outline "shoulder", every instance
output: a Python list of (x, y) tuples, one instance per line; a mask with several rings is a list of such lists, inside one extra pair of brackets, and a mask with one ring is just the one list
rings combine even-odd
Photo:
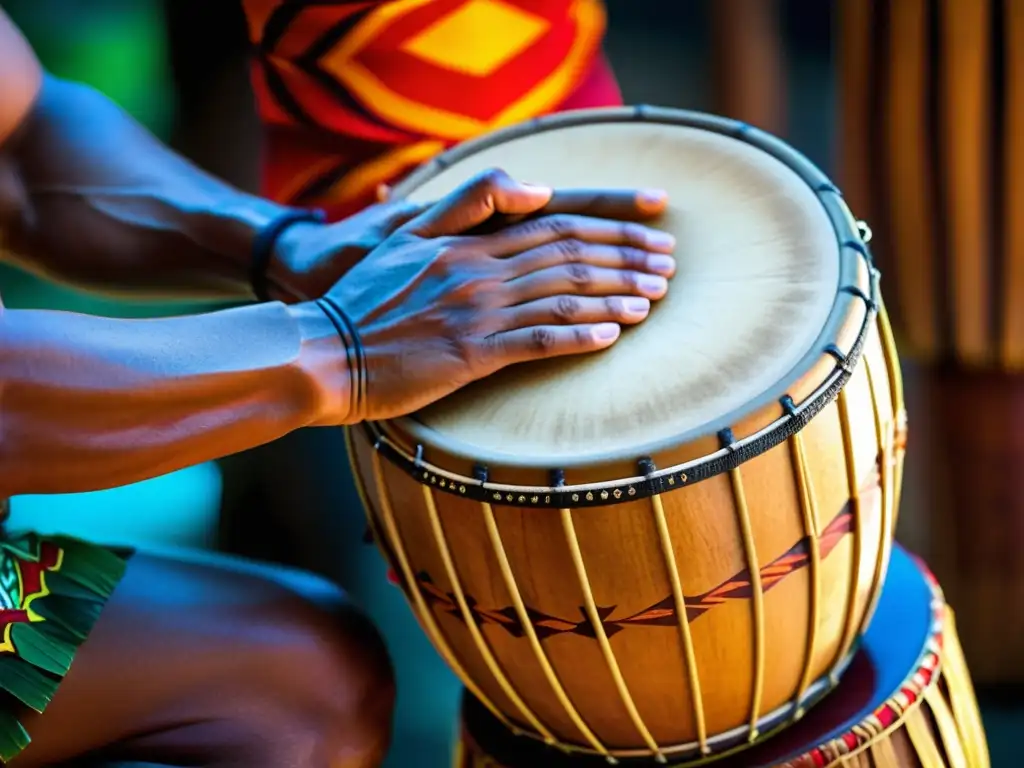
[(30, 45), (8, 16), (0, 8), (0, 145), (18, 128), (30, 112), (44, 80), (42, 67)]

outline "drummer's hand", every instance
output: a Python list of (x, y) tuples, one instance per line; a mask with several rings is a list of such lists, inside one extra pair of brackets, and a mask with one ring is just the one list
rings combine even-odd
[(366, 399), (342, 420), (348, 423), (408, 414), (506, 366), (520, 362), (592, 352), (609, 347), (619, 338), (621, 326), (639, 323), (647, 317), (651, 302), (663, 297), (675, 268), (672, 237), (639, 224), (560, 213), (527, 220), (492, 234), (451, 236), (447, 233), (474, 229), (499, 210), (512, 215), (533, 213), (551, 202), (552, 190), (516, 182), (504, 174), (491, 172), (472, 180), (400, 228), (354, 268), (328, 294), (356, 325), (366, 356)]
[[(277, 247), (270, 268), (273, 298), (288, 302), (321, 296), (358, 262), (406, 223), (431, 206), (399, 200), (388, 202), (389, 190), (383, 186), (380, 193), (381, 202), (335, 224), (323, 225), (314, 223), (295, 225), (286, 230)], [(525, 202), (498, 195), (492, 198), (494, 207), (486, 224), (489, 229), (495, 229), (528, 215), (540, 215), (561, 213), (631, 221), (640, 221), (655, 217), (664, 211), (666, 200), (663, 194), (645, 194), (637, 190), (557, 190), (543, 206)], [(465, 228), (457, 217), (453, 217), (446, 231), (437, 231), (436, 236), (462, 234)], [(491, 183), (499, 186), (505, 183), (506, 175), (494, 173)], [(506, 205), (516, 205), (515, 210), (505, 210)]]

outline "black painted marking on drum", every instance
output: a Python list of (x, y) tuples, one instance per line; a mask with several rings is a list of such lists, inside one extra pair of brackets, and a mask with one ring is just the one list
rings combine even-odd
[(926, 52), (926, 154), (931, 172), (931, 184), (926, 184), (926, 189), (933, 190), (934, 224), (936, 235), (936, 268), (933, 276), (934, 306), (938, 351), (941, 357), (954, 360), (958, 359), (957, 344), (955, 295), (950, 274), (952, 260), (950, 238), (947, 224), (949, 220), (949, 172), (943, 158), (941, 128), (942, 124), (943, 86), (941, 9), (939, 0), (931, 0), (925, 4), (927, 29)]
[(721, 448), (732, 451), (735, 450), (735, 443), (736, 443), (733, 431), (730, 427), (720, 430), (717, 436), (718, 437)]
[(792, 416), (796, 414), (797, 408), (793, 398), (787, 394), (779, 399), (780, 404), (786, 414)]
[(842, 243), (840, 247), (853, 249), (863, 255), (867, 260), (869, 264), (873, 264), (873, 260), (869, 247), (861, 240), (847, 240)]
[(657, 471), (656, 465), (652, 458), (648, 457), (643, 457), (638, 462), (638, 469), (643, 476), (648, 477), (655, 475)]
[(1010, 288), (1006, 281), (1007, 245), (1006, 231), (1008, 206), (1006, 200), (1008, 184), (1005, 166), (1006, 154), (1007, 87), (1009, 82), (1006, 43), (1006, 3), (1018, 0), (992, 0), (990, 37), (992, 52), (990, 85), (992, 106), (989, 175), (991, 182), (990, 228), (992, 235), (989, 263), (989, 327), (994, 359), (998, 364), (1003, 362), (1007, 330), (1006, 326), (1007, 292)]
[(858, 286), (845, 286), (841, 289), (841, 292), (849, 294), (861, 299), (869, 309), (877, 309), (877, 303), (873, 300)]
[(830, 344), (825, 347), (823, 351), (833, 357), (841, 368), (849, 373), (852, 373), (852, 367), (849, 363), (846, 355), (840, 350), (836, 344)]

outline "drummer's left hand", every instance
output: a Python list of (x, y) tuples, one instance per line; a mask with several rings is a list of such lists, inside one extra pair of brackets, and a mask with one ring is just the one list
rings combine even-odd
[[(337, 223), (325, 225), (313, 223), (295, 225), (288, 229), (280, 240), (269, 274), (273, 298), (288, 302), (320, 297), (369, 252), (378, 246), (393, 233), (432, 205), (411, 203), (403, 200), (388, 200), (391, 191), (383, 185), (378, 194), (381, 202)], [(667, 204), (667, 195), (659, 190), (613, 189), (557, 189), (546, 204), (530, 209), (518, 201), (514, 210), (506, 210), (506, 197), (494, 195), (494, 213), (487, 227), (491, 231), (527, 217), (551, 214), (567, 214), (628, 221), (648, 220), (662, 214)], [(457, 235), (463, 232), (456, 220), (433, 236)]]

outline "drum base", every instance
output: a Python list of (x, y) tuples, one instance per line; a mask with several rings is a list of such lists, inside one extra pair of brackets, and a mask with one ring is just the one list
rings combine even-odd
[[(669, 766), (694, 766), (711, 763), (722, 768), (819, 768), (832, 765), (855, 766), (859, 768), (988, 768), (989, 756), (975, 697), (959, 643), (952, 615), (931, 575), (903, 550), (896, 549), (877, 617), (840, 685), (797, 723), (736, 754), (703, 759), (683, 758), (666, 761)], [(464, 702), (461, 733), (453, 768), (596, 768), (610, 764), (605, 758), (594, 755), (568, 755), (506, 731), (468, 694)], [(652, 758), (619, 760), (621, 766), (658, 766)], [(919, 616), (926, 616), (927, 629), (922, 635), (916, 631)]]
[(1012, 608), (1024, 603), (1024, 447), (1024, 374), (977, 372), (955, 369), (932, 369), (924, 372), (920, 403), (922, 414), (914, 421), (921, 426), (912, 449), (922, 453), (926, 499), (921, 499), (928, 526), (928, 558), (960, 618), (964, 649), (974, 677), (979, 684), (1024, 684), (1024, 614)]

